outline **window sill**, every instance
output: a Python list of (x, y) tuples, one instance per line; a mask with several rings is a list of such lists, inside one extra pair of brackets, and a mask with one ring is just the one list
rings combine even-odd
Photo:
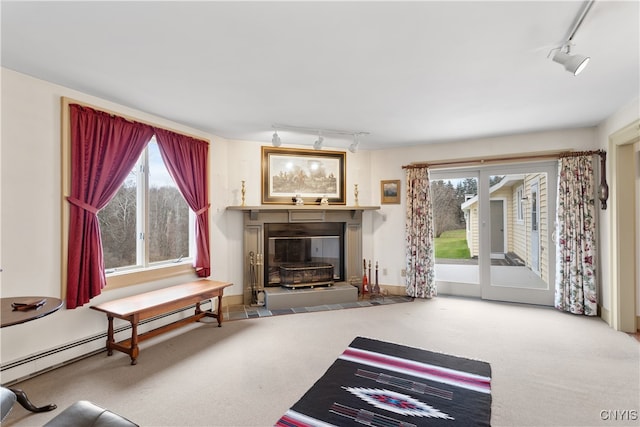
[(181, 263), (161, 266), (140, 270), (113, 273), (107, 276), (107, 284), (105, 291), (112, 289), (116, 289), (129, 286), (163, 279), (176, 276), (191, 274), (195, 276), (194, 267), (190, 261)]

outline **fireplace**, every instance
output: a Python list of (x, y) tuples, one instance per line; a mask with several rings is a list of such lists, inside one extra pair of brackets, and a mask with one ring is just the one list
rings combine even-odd
[[(351, 283), (360, 283), (362, 272), (362, 219), (364, 211), (380, 209), (376, 206), (303, 206), (264, 205), (260, 206), (233, 206), (226, 209), (243, 211), (244, 304), (263, 304), (265, 295), (279, 292), (300, 294), (315, 293), (321, 301), (345, 286), (352, 288)], [(330, 267), (333, 286), (303, 286), (292, 289), (282, 287), (282, 269), (294, 269), (318, 266), (326, 267), (327, 263)], [(311, 300), (305, 305), (313, 305)]]
[(264, 229), (265, 252), (264, 283), (267, 287), (275, 286), (296, 287), (331, 285), (335, 282), (344, 281), (344, 234), (345, 224), (337, 222), (312, 223), (275, 223), (265, 224)]

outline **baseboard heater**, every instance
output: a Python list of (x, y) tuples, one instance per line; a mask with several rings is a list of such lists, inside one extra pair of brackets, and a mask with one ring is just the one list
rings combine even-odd
[[(37, 353), (0, 365), (0, 373), (38, 360), (43, 359), (62, 352), (100, 340), (105, 341), (108, 333), (104, 332), (57, 347)], [(106, 347), (104, 347), (73, 358), (66, 361), (29, 374), (1, 385), (7, 387), (61, 367), (106, 351)], [(191, 310), (195, 309), (195, 303), (184, 308), (165, 313), (139, 322), (138, 326), (153, 322)], [(114, 333), (117, 334), (124, 331), (131, 330), (131, 324), (126, 324), (114, 329)], [(201, 306), (206, 303), (212, 300), (201, 301)]]

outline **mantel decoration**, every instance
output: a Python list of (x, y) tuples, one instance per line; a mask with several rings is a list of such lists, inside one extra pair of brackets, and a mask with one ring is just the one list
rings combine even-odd
[(381, 183), (381, 204), (400, 204), (400, 180), (382, 180)]
[(330, 204), (345, 205), (345, 193), (346, 159), (345, 152), (333, 151), (321, 151), (305, 149), (298, 149), (278, 148), (262, 146), (262, 204), (294, 204), (319, 205), (324, 198)]

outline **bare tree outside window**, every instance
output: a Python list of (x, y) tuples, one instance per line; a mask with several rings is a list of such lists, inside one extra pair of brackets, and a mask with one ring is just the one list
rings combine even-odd
[(178, 189), (173, 187), (164, 186), (150, 189), (149, 198), (149, 263), (157, 262), (187, 257), (189, 253), (189, 209)]
[(103, 249), (105, 269), (110, 269), (136, 265), (136, 250), (137, 204), (137, 173), (133, 170), (110, 202), (98, 213)]
[(431, 182), (431, 188), (434, 210), (434, 233), (435, 237), (439, 237), (443, 232), (457, 229), (465, 227), (460, 220), (460, 212), (461, 214), (460, 204), (456, 195), (456, 191), (451, 181), (436, 180)]

